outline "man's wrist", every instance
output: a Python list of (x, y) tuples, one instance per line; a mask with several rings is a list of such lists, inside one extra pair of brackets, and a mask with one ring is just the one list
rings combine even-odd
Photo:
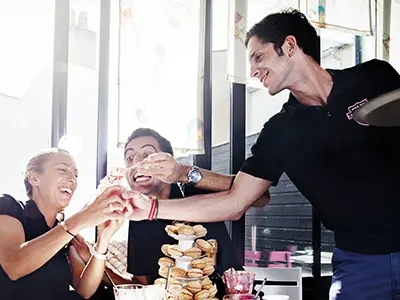
[(178, 182), (187, 183), (189, 182), (188, 175), (188, 174), (192, 168), (191, 166), (181, 165), (179, 178)]

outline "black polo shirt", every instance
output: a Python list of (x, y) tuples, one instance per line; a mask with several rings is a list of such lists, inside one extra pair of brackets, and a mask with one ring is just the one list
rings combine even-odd
[[(160, 277), (158, 274), (158, 258), (165, 256), (161, 251), (162, 244), (177, 244), (178, 242), (166, 234), (165, 227), (172, 224), (172, 221), (164, 220), (149, 221), (148, 220), (137, 222), (130, 222), (129, 227), (128, 250), (128, 272), (138, 276), (149, 276), (151, 282)], [(216, 222), (214, 223), (202, 223), (203, 226), (207, 228), (207, 233), (205, 239), (216, 239), (218, 242), (217, 265), (216, 271), (220, 274), (232, 267), (236, 269), (243, 269), (236, 258), (232, 243), (224, 222)], [(207, 193), (192, 186), (186, 185), (184, 191), (186, 197)], [(179, 188), (176, 184), (172, 184), (169, 199), (173, 199), (183, 198)], [(191, 223), (192, 226), (197, 223)]]
[(375, 60), (343, 70), (329, 70), (333, 79), (333, 86), (326, 106), (305, 106), (299, 103), (292, 94), (280, 113), (271, 118), (264, 126), (256, 143), (252, 148), (252, 156), (245, 161), (241, 171), (257, 177), (276, 182), (284, 171), (303, 195), (308, 199), (324, 225), (335, 233), (336, 246), (347, 251), (369, 254), (400, 252), (400, 157), (400, 127), (387, 128), (361, 125), (354, 121), (352, 114), (357, 107), (382, 94), (400, 88), (400, 76), (387, 62)]
[[(38, 299), (44, 300), (65, 299), (74, 299), (69, 291), (69, 287), (71, 279), (71, 271), (67, 257), (68, 249), (63, 247), (58, 253), (39, 269), (13, 282), (0, 265), (0, 298), (7, 300), (15, 300)], [(8, 215), (20, 221), (24, 229), (25, 235), (25, 240), (28, 241), (42, 235), (51, 229), (47, 224), (44, 217), (39, 210), (34, 201), (30, 200), (24, 204), (7, 195), (1, 195), (0, 200), (0, 215)]]

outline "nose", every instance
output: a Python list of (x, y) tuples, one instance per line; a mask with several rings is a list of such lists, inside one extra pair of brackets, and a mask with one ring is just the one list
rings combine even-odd
[(76, 185), (77, 181), (77, 179), (75, 175), (76, 174), (71, 174), (68, 179), (68, 182), (74, 185)]
[(254, 78), (254, 77), (258, 77), (260, 73), (260, 71), (257, 67), (253, 66), (251, 66), (250, 72), (250, 76)]

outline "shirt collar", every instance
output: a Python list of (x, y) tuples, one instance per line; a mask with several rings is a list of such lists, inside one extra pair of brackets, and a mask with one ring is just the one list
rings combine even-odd
[[(44, 216), (40, 211), (36, 203), (32, 200), (28, 200), (25, 205), (25, 211), (26, 217), (30, 219), (40, 223), (40, 224), (49, 228), (49, 227), (46, 222), (46, 220)], [(56, 220), (54, 225), (51, 227), (53, 227), (57, 224), (57, 220)]]

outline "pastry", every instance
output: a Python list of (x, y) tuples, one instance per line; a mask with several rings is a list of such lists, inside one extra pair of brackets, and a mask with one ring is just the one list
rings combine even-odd
[(203, 300), (208, 298), (209, 294), (208, 290), (203, 290), (199, 291), (199, 292), (195, 294), (193, 299), (198, 300)]
[(180, 292), (178, 299), (181, 300), (192, 300), (193, 298), (193, 294), (189, 291), (185, 289), (182, 289)]
[(168, 267), (163, 267), (165, 266), (161, 267), (160, 267), (158, 271), (158, 274), (163, 277), (166, 278), (168, 275)]
[(205, 236), (207, 233), (207, 229), (202, 225), (197, 225), (193, 226), (193, 228), (194, 232), (195, 230), (195, 235), (199, 237)]
[(203, 289), (209, 289), (213, 284), (209, 277), (206, 277), (200, 281), (201, 285), (202, 283)]
[(178, 228), (182, 227), (183, 226), (189, 226), (183, 223), (176, 223), (172, 225)]
[(199, 269), (195, 268), (191, 268), (193, 269), (189, 269), (187, 273), (188, 277), (193, 278), (199, 278), (203, 277), (203, 271)]
[(170, 255), (168, 251), (168, 250), (171, 245), (167, 244), (163, 244), (165, 245), (162, 245), (161, 250), (163, 254), (168, 256)]
[(203, 287), (202, 286), (200, 282), (196, 281), (192, 281), (187, 283), (186, 288), (187, 289), (191, 292), (194, 293), (196, 293), (202, 290)]
[(179, 257), (183, 256), (183, 252), (182, 251), (178, 245), (171, 245), (173, 246), (169, 246), (168, 251), (169, 255), (175, 257)]
[(209, 295), (208, 297), (215, 297), (215, 294), (216, 296), (218, 290), (217, 289), (215, 286), (212, 286), (208, 289)]
[(186, 270), (183, 269), (178, 267), (173, 267), (171, 271), (171, 276), (175, 278), (182, 278), (186, 277)]
[(179, 280), (172, 278), (170, 280), (170, 285), (178, 286), (181, 287), (183, 286), (183, 282)]
[(185, 225), (180, 227), (179, 227), (177, 231), (178, 233), (178, 234), (187, 236), (191, 236), (195, 235), (195, 231), (194, 230), (191, 226)]
[(206, 266), (206, 261), (205, 263), (204, 259), (196, 259), (192, 261), (191, 264), (193, 268), (202, 269)]
[(205, 264), (215, 265), (215, 263), (214, 259), (209, 257), (206, 257), (202, 259)]
[(199, 248), (195, 247), (191, 248), (190, 248), (185, 251), (184, 252), (184, 256), (187, 256), (195, 258), (200, 256), (201, 254), (201, 250)]
[(218, 250), (218, 243), (216, 239), (209, 239), (208, 241), (211, 245), (212, 246), (212, 250), (213, 252), (217, 250)]
[(209, 252), (213, 249), (211, 244), (207, 241), (203, 239), (198, 239), (196, 242), (196, 247), (197, 247), (203, 251), (205, 252)]
[(166, 232), (170, 235), (172, 235), (177, 234), (178, 230), (178, 228), (176, 226), (172, 225), (167, 225), (165, 228)]
[(203, 274), (206, 275), (211, 275), (215, 270), (214, 266), (209, 264), (205, 266), (203, 270)]
[(174, 260), (170, 258), (166, 257), (161, 257), (158, 261), (159, 266), (164, 266), (168, 267), (171, 263), (173, 267), (174, 265)]
[(166, 279), (164, 278), (159, 278), (155, 280), (154, 283), (154, 284), (159, 285), (165, 285), (166, 283)]

